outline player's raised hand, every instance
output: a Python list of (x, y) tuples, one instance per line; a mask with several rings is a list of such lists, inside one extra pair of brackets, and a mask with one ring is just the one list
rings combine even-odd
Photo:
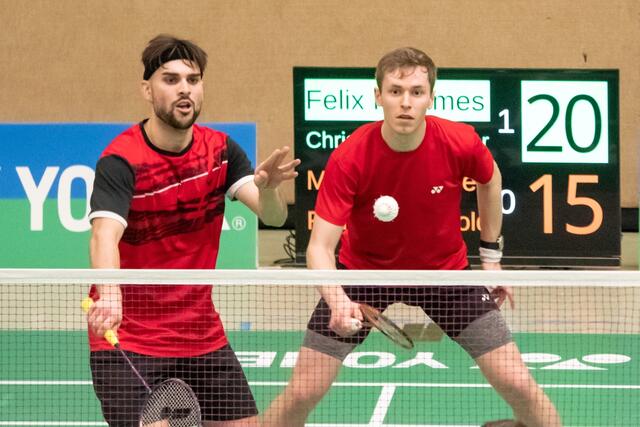
[(286, 146), (276, 150), (256, 168), (254, 178), (255, 185), (260, 189), (275, 189), (284, 181), (295, 178), (298, 174), (294, 168), (300, 164), (300, 159), (294, 159), (286, 163), (282, 163), (290, 151), (290, 147)]

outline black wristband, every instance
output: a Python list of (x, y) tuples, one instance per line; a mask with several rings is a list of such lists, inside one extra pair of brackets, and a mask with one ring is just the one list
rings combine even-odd
[(480, 247), (483, 248), (502, 251), (504, 246), (504, 239), (502, 235), (501, 234), (495, 242), (488, 242), (481, 239), (480, 242)]

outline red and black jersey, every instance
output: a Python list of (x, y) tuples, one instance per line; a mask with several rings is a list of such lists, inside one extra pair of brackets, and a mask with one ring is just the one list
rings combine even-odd
[[(382, 121), (361, 126), (333, 152), (327, 164), (315, 207), (316, 214), (330, 223), (347, 227), (342, 237), (339, 255), (340, 262), (351, 269), (462, 269), (467, 266), (466, 247), (460, 229), (460, 206), (463, 177), (469, 177), (481, 183), (489, 182), (493, 173), (493, 158), (471, 126), (427, 115), (425, 136), (421, 144), (411, 152), (399, 152), (392, 150), (382, 138)], [(398, 216), (390, 222), (379, 221), (373, 214), (374, 201), (381, 196), (392, 196), (399, 204)]]
[[(119, 221), (126, 227), (119, 246), (121, 268), (184, 269), (215, 269), (225, 204), (225, 195), (233, 199), (238, 188), (253, 179), (253, 169), (246, 155), (239, 146), (225, 134), (205, 127), (194, 125), (192, 142), (180, 153), (166, 152), (154, 146), (144, 131), (143, 122), (130, 128), (117, 137), (105, 150), (97, 164), (89, 218), (109, 217)], [(123, 349), (153, 356), (196, 356), (217, 350), (228, 343), (219, 317), (212, 303), (210, 286), (142, 286), (122, 285), (123, 305), (123, 320), (118, 332)], [(90, 335), (91, 351), (110, 349), (109, 345), (103, 338)], [(92, 289), (91, 296), (97, 297), (96, 289)]]

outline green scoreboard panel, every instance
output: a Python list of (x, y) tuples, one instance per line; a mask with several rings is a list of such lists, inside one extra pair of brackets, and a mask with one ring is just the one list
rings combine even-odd
[[(571, 267), (575, 266), (614, 267), (620, 265), (620, 216), (618, 70), (476, 69), (439, 69), (433, 108), (427, 114), (472, 124), (493, 155), (503, 175), (503, 234), (505, 238), (504, 265)], [(295, 67), (294, 72), (294, 114), (295, 154), (302, 160), (295, 186), (296, 206), (296, 249), (298, 262), (303, 262), (314, 215), (313, 209), (325, 166), (331, 152), (360, 124), (382, 119), (383, 115), (374, 98), (374, 68), (323, 68)], [(476, 205), (474, 181), (467, 179), (463, 184), (464, 189), (461, 204), (461, 228), (468, 246), (471, 264), (478, 264), (479, 220)]]

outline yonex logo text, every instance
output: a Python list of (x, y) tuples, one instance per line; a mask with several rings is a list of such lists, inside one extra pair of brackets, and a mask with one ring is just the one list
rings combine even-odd
[(442, 192), (443, 188), (443, 186), (433, 186), (431, 190), (431, 194), (437, 194)]

